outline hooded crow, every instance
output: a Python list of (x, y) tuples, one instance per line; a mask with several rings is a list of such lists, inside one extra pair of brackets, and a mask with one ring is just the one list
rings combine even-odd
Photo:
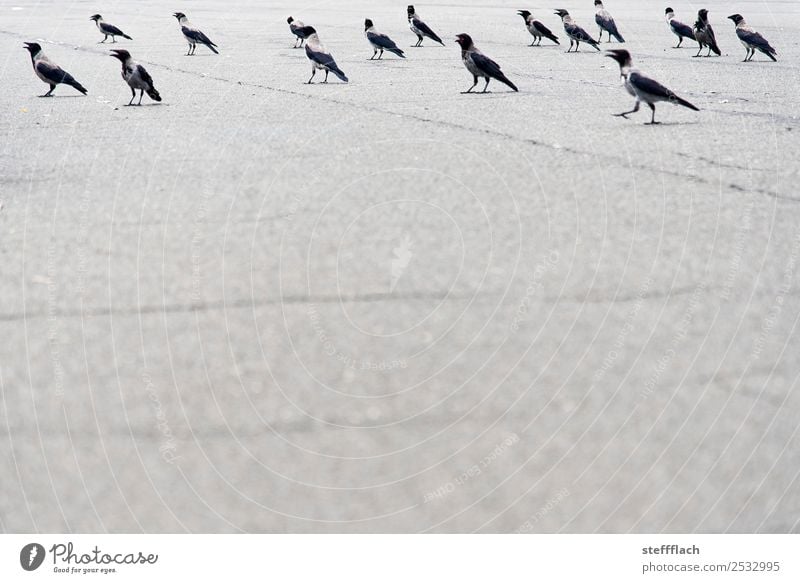
[(295, 44), (294, 48), (302, 48), (306, 38), (301, 31), (305, 28), (304, 23), (300, 21), (296, 21), (291, 15), (287, 20), (291, 32), (295, 37)]
[(575, 24), (568, 11), (563, 9), (559, 9), (554, 13), (561, 17), (566, 34), (570, 37), (570, 47), (567, 52), (570, 52), (574, 44), (576, 53), (579, 49), (580, 42), (584, 42), (594, 47), (598, 51), (602, 50), (598, 47), (598, 42), (591, 37), (583, 28)]
[(560, 44), (557, 37), (543, 24), (539, 20), (535, 19), (530, 11), (526, 10), (520, 10), (516, 13), (523, 17), (527, 29), (534, 39), (530, 46), (540, 46), (543, 37), (553, 41), (556, 45)]
[(403, 51), (397, 47), (396, 43), (386, 35), (378, 32), (375, 28), (372, 19), (365, 19), (365, 35), (374, 51), (370, 60), (373, 60), (380, 50), (379, 60), (382, 58), (384, 51), (388, 51), (402, 58), (406, 58)]
[(465, 67), (474, 76), (474, 84), (464, 94), (471, 93), (477, 84), (480, 77), (482, 77), (487, 81), (482, 93), (486, 93), (489, 83), (492, 78), (496, 79), (511, 88), (513, 91), (518, 92), (518, 88), (503, 74), (498, 64), (484, 55), (474, 44), (472, 38), (467, 34), (463, 33), (456, 36), (456, 41), (460, 46), (462, 50), (462, 60)]
[(658, 124), (655, 120), (655, 103), (665, 101), (686, 107), (695, 111), (700, 111), (697, 107), (676, 95), (675, 93), (633, 67), (630, 53), (623, 49), (615, 49), (607, 51), (605, 56), (611, 57), (619, 63), (621, 76), (624, 80), (625, 89), (636, 99), (634, 110), (614, 115), (628, 119), (627, 115), (638, 112), (641, 102), (645, 102), (653, 112), (650, 124)]
[(160, 95), (154, 87), (152, 78), (143, 66), (134, 61), (127, 50), (111, 49), (112, 57), (117, 58), (122, 64), (122, 77), (127, 83), (131, 89), (132, 93), (132, 97), (128, 105), (131, 106), (136, 96), (136, 89), (141, 91), (137, 105), (140, 105), (145, 92), (150, 98), (157, 102), (161, 102), (162, 100)]
[(48, 92), (40, 97), (50, 97), (58, 84), (66, 84), (74, 88), (85, 96), (88, 92), (82, 85), (69, 74), (54, 63), (44, 54), (40, 45), (36, 43), (25, 43), (25, 49), (29, 51), (31, 58), (34, 71), (41, 81), (49, 85), (50, 88)]
[(624, 39), (618, 31), (616, 23), (610, 13), (605, 9), (601, 0), (595, 0), (594, 4), (597, 9), (595, 20), (598, 25), (600, 32), (599, 37), (599, 41), (602, 42), (603, 31), (607, 32), (609, 42), (611, 42), (611, 36), (613, 35), (619, 43), (625, 43)]
[(713, 29), (708, 21), (708, 12), (705, 8), (698, 11), (698, 19), (694, 26), (694, 31), (695, 37), (700, 46), (698, 53), (694, 56), (698, 58), (704, 47), (708, 47), (708, 53), (704, 56), (709, 57), (712, 51), (720, 57), (721, 51), (718, 47)]
[(181, 27), (181, 31), (189, 46), (189, 50), (187, 56), (195, 54), (197, 43), (202, 44), (208, 47), (213, 53), (218, 54), (217, 45), (210, 40), (204, 33), (191, 24), (185, 14), (177, 12), (172, 15), (178, 20)]
[(112, 43), (116, 43), (116, 35), (132, 41), (131, 37), (123, 33), (120, 29), (115, 26), (105, 22), (100, 14), (95, 14), (89, 19), (95, 22), (101, 33), (104, 34), (104, 39), (99, 43), (105, 43), (108, 37), (112, 36)]
[(678, 44), (673, 48), (680, 48), (684, 38), (688, 38), (694, 41), (696, 41), (695, 35), (691, 27), (675, 19), (674, 10), (669, 6), (665, 11), (666, 20), (671, 30), (679, 39)]
[(418, 41), (413, 47), (420, 47), (425, 37), (429, 38), (445, 47), (444, 43), (438, 35), (424, 22), (418, 16), (413, 5), (409, 5), (407, 11), (409, 26), (412, 32), (417, 35)]
[(346, 75), (340, 70), (331, 54), (321, 43), (315, 29), (309, 26), (304, 28), (302, 32), (306, 35), (305, 51), (307, 58), (311, 61), (312, 67), (312, 74), (307, 83), (311, 84), (317, 70), (320, 69), (325, 71), (325, 78), (324, 83), (328, 83), (328, 74), (333, 73), (342, 81), (346, 83), (349, 81)]
[(743, 17), (739, 14), (735, 14), (728, 17), (734, 22), (737, 36), (746, 49), (746, 56), (743, 62), (751, 61), (757, 50), (765, 54), (773, 61), (777, 61), (776, 57), (777, 53), (776, 51), (763, 36), (748, 25)]

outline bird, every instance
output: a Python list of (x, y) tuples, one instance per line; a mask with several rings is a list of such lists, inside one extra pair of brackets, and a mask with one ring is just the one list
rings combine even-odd
[(72, 76), (50, 60), (44, 53), (40, 45), (36, 43), (27, 43), (26, 41), (24, 48), (29, 51), (33, 66), (34, 71), (41, 81), (49, 85), (50, 88), (48, 92), (40, 97), (51, 97), (57, 85), (64, 84), (71, 86), (81, 93), (85, 95), (89, 92), (76, 80)]
[(515, 92), (519, 91), (516, 85), (509, 80), (503, 73), (498, 64), (486, 56), (475, 46), (472, 38), (467, 33), (463, 33), (456, 36), (456, 42), (460, 45), (462, 52), (462, 60), (465, 67), (474, 76), (474, 83), (464, 94), (471, 93), (477, 84), (480, 77), (485, 78), (486, 84), (482, 93), (486, 93), (490, 80), (495, 79), (503, 83), (509, 87)]
[(694, 26), (694, 31), (695, 37), (700, 46), (698, 52), (694, 57), (699, 57), (704, 47), (708, 47), (708, 53), (704, 56), (709, 57), (712, 51), (720, 57), (721, 51), (718, 47), (713, 29), (708, 21), (708, 12), (705, 8), (698, 11), (698, 19)]
[(598, 47), (598, 42), (591, 37), (583, 28), (575, 24), (568, 11), (563, 9), (559, 9), (554, 13), (561, 17), (566, 34), (570, 37), (570, 47), (567, 52), (569, 53), (575, 44), (575, 52), (578, 52), (579, 48), (580, 42), (584, 42), (594, 47), (598, 51), (602, 50)]
[(760, 51), (770, 58), (774, 62), (778, 60), (776, 58), (777, 52), (762, 35), (749, 26), (741, 14), (734, 14), (728, 17), (735, 25), (735, 31), (740, 41), (746, 49), (746, 56), (743, 62), (747, 62), (751, 60), (755, 54), (756, 50)]
[(527, 29), (534, 39), (530, 46), (540, 46), (543, 37), (553, 41), (556, 45), (560, 44), (556, 35), (542, 23), (538, 20), (534, 18), (531, 12), (527, 10), (520, 10), (516, 13), (523, 17)]
[(632, 59), (630, 53), (623, 49), (614, 49), (607, 51), (605, 56), (610, 57), (617, 61), (620, 67), (620, 74), (624, 81), (625, 89), (636, 99), (634, 110), (614, 115), (628, 119), (628, 115), (639, 111), (641, 101), (646, 103), (652, 111), (650, 126), (660, 123), (655, 121), (655, 103), (665, 101), (686, 107), (695, 111), (700, 111), (697, 107), (685, 100), (677, 96), (674, 92), (670, 90), (632, 66)]
[[(291, 33), (296, 36), (295, 42), (295, 46), (292, 48), (302, 48), (306, 38), (300, 31), (305, 27), (304, 23), (300, 21), (296, 21), (291, 15), (287, 20)], [(301, 42), (298, 46), (298, 39)]]
[(324, 83), (328, 83), (328, 74), (332, 73), (345, 83), (349, 82), (347, 76), (340, 70), (330, 52), (321, 44), (316, 30), (310, 26), (306, 26), (302, 31), (306, 37), (305, 50), (307, 58), (311, 61), (312, 67), (312, 74), (307, 83), (310, 85), (318, 69), (325, 70), (325, 78)]
[(384, 51), (388, 51), (402, 58), (406, 58), (404, 52), (398, 48), (395, 42), (385, 34), (382, 34), (375, 30), (374, 24), (371, 19), (365, 19), (365, 34), (374, 51), (370, 60), (373, 60), (380, 50), (379, 60), (382, 58)]
[(112, 36), (112, 43), (116, 43), (116, 36), (120, 36), (129, 40), (133, 40), (132, 38), (124, 33), (118, 28), (115, 26), (105, 22), (100, 14), (95, 14), (89, 19), (96, 23), (97, 27), (104, 36), (104, 39), (99, 43), (105, 43), (108, 37)]
[(414, 5), (409, 5), (407, 11), (409, 26), (412, 32), (417, 35), (418, 41), (413, 47), (421, 47), (423, 41), (425, 37), (429, 38), (445, 47), (444, 43), (438, 35), (423, 21), (417, 16)]
[(161, 102), (162, 98), (154, 86), (153, 79), (143, 66), (133, 60), (129, 51), (118, 49), (111, 49), (111, 56), (118, 59), (122, 64), (122, 77), (130, 87), (132, 92), (132, 96), (128, 106), (131, 106), (136, 96), (136, 89), (140, 90), (139, 102), (136, 104), (140, 106), (144, 93), (147, 93), (150, 98), (157, 102)]
[(189, 50), (187, 56), (195, 54), (196, 48), (196, 44), (202, 44), (208, 47), (214, 54), (219, 54), (216, 44), (211, 41), (204, 33), (191, 24), (185, 14), (180, 12), (177, 12), (172, 15), (178, 20), (183, 35), (189, 45)]
[(604, 30), (608, 35), (609, 42), (611, 42), (612, 34), (619, 43), (624, 43), (625, 41), (619, 32), (616, 24), (610, 13), (605, 9), (602, 0), (595, 0), (594, 4), (597, 9), (595, 19), (600, 31), (599, 40), (601, 43)]
[(674, 10), (669, 6), (665, 11), (666, 20), (669, 25), (671, 30), (679, 39), (678, 44), (673, 48), (680, 48), (684, 38), (688, 38), (694, 41), (697, 41), (695, 35), (691, 27), (675, 19)]

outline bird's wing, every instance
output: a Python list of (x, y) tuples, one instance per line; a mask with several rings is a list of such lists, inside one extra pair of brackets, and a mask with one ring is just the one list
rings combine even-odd
[(381, 48), (386, 49), (397, 49), (396, 43), (390, 39), (387, 35), (383, 34), (369, 32), (367, 35), (368, 40), (373, 44)]
[(612, 33), (617, 33), (617, 28), (615, 22), (612, 16), (607, 11), (603, 10), (604, 11), (599, 11), (596, 15), (596, 23), (602, 28)]
[(328, 68), (338, 68), (331, 54), (323, 50), (316, 50), (312, 48), (306, 43), (305, 47), (308, 58), (318, 64)]
[(66, 83), (68, 84), (75, 81), (73, 77), (58, 66), (54, 64), (42, 61), (38, 61), (36, 64), (36, 69), (39, 73), (43, 77), (53, 84)]
[(417, 18), (414, 18), (413, 23), (417, 29), (425, 35), (437, 37), (436, 33), (434, 33), (432, 29), (425, 23)]
[(535, 29), (540, 33), (546, 36), (549, 35), (553, 35), (552, 31), (545, 26), (540, 21), (536, 20), (532, 24)]
[(743, 41), (754, 47), (768, 51), (774, 52), (774, 50), (769, 43), (760, 33), (753, 31), (747, 31), (739, 29), (737, 32), (737, 36)]
[(710, 42), (710, 44), (716, 44), (715, 34), (710, 24), (706, 24), (705, 27), (705, 32)]
[(565, 27), (568, 34), (580, 40), (587, 41), (592, 40), (591, 36), (583, 29), (577, 25), (572, 24)]
[(502, 75), (502, 73), (499, 65), (491, 59), (482, 54), (474, 51), (471, 55), (472, 60), (476, 67), (485, 75), (492, 77), (496, 77)]
[(692, 28), (676, 20), (671, 20), (670, 23), (674, 30), (685, 37), (694, 38), (694, 34)]
[(149, 87), (153, 87), (153, 79), (147, 71), (142, 65), (137, 64), (136, 68), (139, 76)]
[(639, 73), (631, 73), (628, 79), (629, 83), (635, 88), (641, 92), (665, 99), (669, 99), (675, 97), (674, 91), (673, 92), (656, 81)]
[(190, 29), (186, 27), (182, 27), (182, 31), (185, 36), (195, 41), (203, 44), (216, 46), (204, 33), (199, 30), (195, 29)]
[(121, 36), (124, 34), (119, 28), (113, 25), (107, 23), (103, 23), (102, 28), (104, 33), (107, 33), (112, 35)]

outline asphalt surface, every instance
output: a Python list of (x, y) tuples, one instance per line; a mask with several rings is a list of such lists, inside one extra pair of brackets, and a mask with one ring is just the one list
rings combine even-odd
[[(0, 530), (15, 532), (800, 532), (800, 359), (800, 244), (799, 137), (800, 4), (795, 1), (737, 2), (735, 8), (776, 46), (781, 60), (744, 62), (725, 1), (707, 1), (724, 56), (694, 59), (693, 42), (678, 50), (663, 18), (663, 3), (622, 0), (608, 2), (637, 64), (700, 108), (700, 113), (662, 103), (655, 128), (644, 110), (628, 121), (611, 115), (631, 108), (632, 100), (620, 87), (617, 65), (588, 47), (567, 56), (563, 30), (549, 7), (534, 11), (563, 41), (533, 49), (513, 1), (476, 5), (444, 1), (417, 8), (447, 43), (414, 49), (403, 3), (359, 0), (299, 6), (289, 2), (162, 2), (121, 0), (105, 5), (106, 18), (135, 39), (118, 43), (148, 68), (165, 101), (127, 109), (130, 93), (82, 3), (16, 1), (0, 5), (0, 261), (0, 468)], [(287, 31), (288, 14), (315, 26), (352, 82), (306, 86), (310, 65)], [(452, 38), (467, 31), (521, 89), (517, 95), (494, 83), (490, 95), (460, 95), (471, 83)], [(36, 98), (47, 89), (34, 75), (22, 41), (34, 41), (90, 90), (87, 98), (61, 86), (53, 99)], [(172, 11), (182, 10), (219, 45), (222, 54), (188, 57)], [(372, 62), (362, 28), (366, 16), (406, 50), (408, 58)], [(595, 35), (592, 2), (565, 6)], [(677, 3), (678, 18), (690, 24), (699, 5)]]

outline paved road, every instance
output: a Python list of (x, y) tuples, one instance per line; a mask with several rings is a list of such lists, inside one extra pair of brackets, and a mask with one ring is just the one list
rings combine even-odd
[[(662, 105), (659, 127), (647, 127), (645, 111), (628, 121), (611, 116), (633, 105), (620, 86), (616, 64), (587, 48), (573, 56), (552, 45), (533, 49), (513, 1), (474, 6), (448, 0), (417, 8), (448, 42), (373, 63), (361, 28), (365, 16), (407, 48), (414, 42), (399, 2), (357, 0), (299, 7), (291, 2), (195, 2), (184, 10), (221, 48), (189, 58), (175, 22), (160, 1), (111, 2), (106, 16), (135, 39), (121, 44), (147, 65), (165, 101), (126, 109), (129, 93), (82, 4), (15, 0), (0, 7), (0, 260), (0, 395), (0, 526), (4, 531), (144, 532), (655, 532), (800, 532), (799, 339), (800, 239), (798, 84), (800, 6), (794, 0), (744, 1), (735, 6), (778, 47), (781, 61), (744, 63), (724, 1), (707, 1), (724, 57), (693, 60), (693, 48), (675, 50), (659, 3), (628, 0), (609, 2), (638, 64), (703, 109), (699, 113)], [(310, 71), (302, 52), (294, 50), (284, 19), (290, 14), (316, 26), (352, 83), (305, 86)], [(465, 30), (522, 89), (462, 97), (470, 82), (452, 37)], [(36, 40), (91, 91), (87, 98), (61, 87), (53, 100), (35, 98), (47, 88), (34, 77), (21, 42)], [(593, 32), (592, 2), (567, 6)], [(692, 6), (674, 5), (683, 21), (692, 22)], [(544, 9), (538, 15), (560, 33), (558, 19)]]

